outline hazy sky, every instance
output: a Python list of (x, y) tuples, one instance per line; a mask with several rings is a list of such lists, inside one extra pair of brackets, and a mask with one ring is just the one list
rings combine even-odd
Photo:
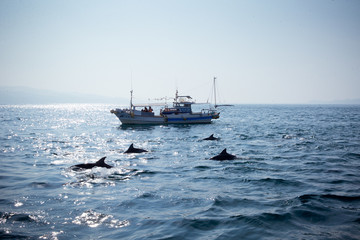
[(136, 97), (146, 99), (174, 95), (176, 87), (182, 94), (190, 94), (199, 101), (206, 100), (210, 94), (212, 78), (216, 75), (221, 99), (229, 103), (307, 103), (314, 100), (327, 101), (360, 98), (360, 0), (315, 0), (234, 1), (226, 0), (154, 0), (76, 1), (66, 0), (0, 0), (0, 86), (27, 86), (42, 89), (96, 94), (127, 98), (132, 85)]

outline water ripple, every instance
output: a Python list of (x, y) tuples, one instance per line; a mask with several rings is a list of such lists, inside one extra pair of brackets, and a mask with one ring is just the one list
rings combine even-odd
[[(357, 239), (360, 234), (359, 225), (360, 198), (359, 194), (360, 146), (360, 106), (264, 105), (238, 105), (221, 109), (221, 118), (210, 125), (122, 126), (116, 118), (108, 111), (115, 106), (78, 104), (80, 105), (46, 105), (0, 106), (0, 157), (1, 161), (0, 178), (0, 238), (49, 239), (84, 239), (88, 237), (110, 239)], [(95, 168), (82, 171), (72, 171), (71, 166), (95, 161), (104, 155), (112, 169)], [(235, 161), (216, 162), (208, 160), (225, 148), (239, 158)], [(145, 154), (123, 154), (131, 143), (150, 151)], [(220, 137), (219, 141), (202, 141), (211, 134)]]
[(120, 220), (116, 219), (111, 215), (99, 213), (92, 210), (89, 210), (84, 212), (80, 215), (76, 217), (75, 218), (72, 222), (73, 223), (79, 225), (86, 225), (92, 228), (94, 228), (99, 227), (101, 224), (110, 228), (120, 228), (125, 227), (130, 225), (130, 222), (127, 220)]

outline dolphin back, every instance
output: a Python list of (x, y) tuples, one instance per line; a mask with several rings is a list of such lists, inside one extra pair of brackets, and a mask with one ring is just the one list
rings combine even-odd
[(132, 143), (129, 148), (125, 151), (125, 153), (129, 153), (133, 152), (134, 149), (133, 144), (134, 143)]
[(226, 150), (226, 148), (219, 154), (221, 155), (228, 154)]
[(95, 163), (96, 166), (101, 166), (105, 164), (105, 158), (107, 157), (104, 157), (102, 158)]
[(105, 158), (107, 157), (104, 157), (102, 158), (95, 163), (95, 166), (108, 168), (112, 168), (113, 167), (105, 163)]
[(138, 153), (147, 152), (147, 150), (137, 148), (133, 147), (133, 144), (129, 145), (131, 146), (123, 153)]
[(78, 171), (76, 170), (87, 169), (91, 169), (95, 167), (100, 167), (111, 168), (113, 167), (109, 165), (104, 162), (106, 157), (104, 157), (102, 158), (95, 163), (91, 163), (79, 164), (72, 166), (73, 170), (74, 170)]
[(219, 138), (214, 137), (214, 134), (212, 134), (208, 137), (203, 139), (204, 140), (219, 140)]
[(228, 153), (227, 154), (226, 147), (220, 154), (215, 156), (209, 159), (214, 160), (232, 160), (236, 159), (236, 156), (234, 155), (232, 155)]

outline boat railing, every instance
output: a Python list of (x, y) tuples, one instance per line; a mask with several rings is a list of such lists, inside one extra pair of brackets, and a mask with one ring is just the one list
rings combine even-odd
[(202, 109), (201, 112), (203, 114), (214, 115), (212, 114), (217, 114), (219, 113), (215, 110), (211, 109)]

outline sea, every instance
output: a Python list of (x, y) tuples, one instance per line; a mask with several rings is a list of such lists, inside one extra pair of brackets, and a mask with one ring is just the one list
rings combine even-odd
[[(360, 105), (239, 105), (218, 107), (221, 117), (210, 124), (186, 125), (123, 126), (110, 110), (120, 106), (106, 104), (58, 104), (54, 105), (0, 105), (0, 239), (337, 239), (360, 239)], [(105, 156), (105, 162), (114, 168), (96, 168), (76, 171), (71, 166), (83, 163), (93, 163)], [(226, 148), (228, 153), (238, 156), (235, 160), (215, 161), (210, 159)], [(124, 154), (132, 142), (135, 147), (149, 151), (141, 154)], [(212, 134), (220, 139), (216, 141), (204, 141)]]

